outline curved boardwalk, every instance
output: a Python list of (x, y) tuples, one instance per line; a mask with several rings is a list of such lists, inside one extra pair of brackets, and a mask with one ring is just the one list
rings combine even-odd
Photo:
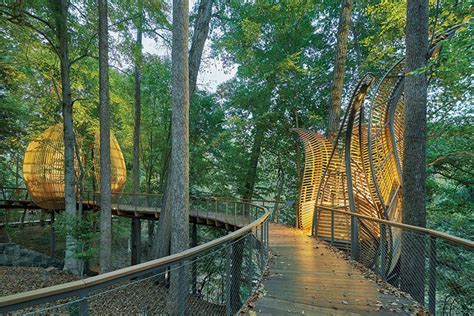
[(270, 224), (270, 245), (273, 258), (269, 264), (269, 277), (263, 281), (263, 297), (257, 300), (252, 310), (259, 315), (350, 315), (385, 314), (389, 313), (408, 314), (415, 312), (415, 308), (412, 301), (398, 295), (393, 294), (374, 281), (364, 276), (362, 271), (348, 261), (341, 258), (324, 243), (308, 236), (304, 231), (277, 224)]

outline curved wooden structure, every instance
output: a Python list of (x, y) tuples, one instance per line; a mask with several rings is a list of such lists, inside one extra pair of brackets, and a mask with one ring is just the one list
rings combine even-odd
[(30, 195), (34, 202), (44, 209), (59, 209), (64, 208), (64, 153), (63, 130), (62, 124), (57, 124), (50, 127), (45, 131), (29, 143), (26, 150), (23, 163), (23, 174), (24, 180)]
[[(26, 186), (33, 202), (44, 209), (51, 210), (64, 209), (64, 148), (63, 125), (60, 123), (50, 127), (30, 142), (27, 147), (24, 158), (23, 165), (23, 175)], [(120, 192), (125, 184), (126, 178), (126, 168), (124, 159), (119, 144), (111, 131), (111, 178), (112, 192)], [(99, 183), (100, 171), (99, 155), (95, 155), (94, 162), (96, 174)], [(99, 153), (99, 138), (97, 131), (95, 143), (96, 152)], [(76, 170), (80, 169), (76, 160)]]
[[(401, 222), (401, 179), (403, 152), (403, 134), (405, 103), (403, 93), (405, 76), (404, 72), (405, 64), (403, 58), (386, 72), (373, 91), (369, 93), (375, 78), (372, 74), (365, 75), (358, 84), (351, 98), (334, 145), (321, 135), (300, 129), (296, 129), (305, 146), (305, 169), (299, 196), (297, 215), (298, 228), (307, 229), (312, 225), (313, 235), (342, 243), (351, 243), (351, 236), (357, 236), (357, 243), (352, 241), (351, 246), (358, 245), (352, 251), (357, 253), (357, 259), (370, 267), (374, 264), (373, 260), (383, 241), (389, 258), (385, 265), (388, 273), (394, 271), (399, 260), (401, 231), (393, 225), (388, 231), (381, 231), (379, 223), (361, 217), (357, 220), (344, 215), (339, 212), (327, 212), (328, 209), (352, 212), (350, 213), (397, 222)], [(450, 38), (460, 26), (457, 26), (435, 37), (431, 47), (431, 56), (436, 55), (439, 51), (441, 41)]]

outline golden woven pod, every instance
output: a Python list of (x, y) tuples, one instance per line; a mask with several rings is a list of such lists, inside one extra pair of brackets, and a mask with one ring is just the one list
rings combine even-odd
[[(50, 127), (31, 141), (28, 145), (24, 156), (23, 167), (23, 177), (27, 188), (33, 202), (44, 209), (55, 210), (64, 209), (65, 205), (64, 200), (64, 151), (63, 124), (60, 123)], [(111, 133), (111, 186), (112, 192), (120, 192), (125, 184), (126, 180), (126, 168), (124, 159), (119, 145), (113, 133)], [(100, 185), (100, 158), (98, 154), (94, 158), (94, 163), (96, 180)], [(99, 137), (97, 131), (95, 143), (96, 152), (99, 153)], [(75, 170), (78, 171), (79, 167), (76, 160)]]
[[(112, 132), (110, 132), (110, 140), (111, 180), (111, 192), (120, 192), (123, 188), (125, 184), (127, 174), (125, 162), (121, 149), (118, 142), (116, 138)], [(97, 186), (99, 189), (100, 187), (100, 134), (98, 129), (95, 134), (94, 149), (94, 159), (93, 161)]]
[(23, 165), (23, 175), (26, 186), (33, 201), (42, 208), (47, 209), (60, 209), (64, 208), (64, 155), (63, 126), (61, 123), (50, 127), (30, 142), (27, 147), (24, 158)]

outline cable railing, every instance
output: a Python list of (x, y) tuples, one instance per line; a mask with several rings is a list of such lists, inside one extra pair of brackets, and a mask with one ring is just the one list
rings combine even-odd
[[(215, 199), (192, 197), (190, 213), (198, 215), (205, 220), (228, 221), (232, 225), (242, 225), (242, 227), (222, 237), (179, 253), (82, 280), (7, 296), (0, 298), (0, 313), (12, 312), (26, 314), (93, 314), (114, 313), (127, 314), (131, 313), (174, 314), (225, 314), (230, 315), (236, 313), (255, 291), (262, 277), (268, 256), (268, 229), (269, 213), (265, 208), (248, 203)], [(126, 200), (117, 199), (120, 205)]]
[[(331, 233), (327, 241), (332, 245), (338, 245), (338, 237), (335, 231), (335, 214), (339, 217), (347, 217), (348, 221), (352, 218), (359, 230), (362, 225), (378, 225), (379, 229), (376, 238), (377, 242), (374, 246), (374, 240), (362, 234), (353, 235), (353, 231), (350, 227), (347, 232), (351, 238), (349, 243), (344, 249), (350, 257), (373, 271), (379, 279), (410, 295), (414, 299), (423, 305), (431, 314), (450, 315), (471, 315), (474, 311), (474, 242), (433, 230), (370, 217), (337, 209), (318, 207), (318, 211), (330, 213)], [(388, 249), (392, 243), (391, 237), (395, 234), (401, 234), (401, 239), (398, 245), (400, 251), (394, 267), (389, 267), (394, 261), (392, 256), (396, 255)], [(353, 253), (355, 248), (358, 253)], [(358, 245), (353, 247), (354, 242)]]

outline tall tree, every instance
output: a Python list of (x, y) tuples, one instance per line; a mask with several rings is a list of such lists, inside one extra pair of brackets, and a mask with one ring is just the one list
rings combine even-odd
[(111, 224), (111, 184), (110, 180), (111, 176), (110, 157), (110, 116), (109, 93), (108, 51), (108, 5), (107, 0), (98, 0), (98, 6), (99, 28), (98, 32), (99, 42), (99, 94), (100, 128), (100, 203), (101, 210), (100, 265), (100, 273), (111, 271), (112, 222)]
[[(73, 117), (72, 108), (73, 104), (71, 94), (70, 69), (68, 34), (68, 8), (69, 4), (68, 0), (51, 0), (51, 4), (54, 14), (58, 44), (58, 54), (60, 61), (61, 87), (61, 93), (63, 117), (64, 122), (63, 126), (64, 138), (64, 176), (65, 210), (68, 215), (75, 216), (76, 212), (75, 170), (74, 165), (74, 142)], [(66, 246), (65, 269), (77, 274), (79, 274), (79, 261), (73, 258), (75, 250), (75, 241), (68, 235), (66, 242)]]
[[(427, 78), (425, 70), (428, 54), (428, 0), (408, 0), (406, 10), (406, 62), (404, 91), (405, 95), (405, 114), (402, 186), (403, 197), (402, 206), (404, 223), (422, 227), (426, 226), (426, 192), (425, 188), (426, 170), (426, 144), (427, 122)], [(402, 241), (401, 278), (401, 288), (412, 295), (418, 302), (423, 303), (424, 297), (424, 261), (419, 259), (424, 257), (424, 242), (421, 237), (411, 234), (404, 234)]]
[[(189, 63), (188, 66), (189, 90), (188, 104), (196, 89), (197, 78), (203, 53), (204, 46), (208, 36), (210, 19), (211, 19), (212, 7), (214, 0), (201, 0), (198, 10), (198, 14), (194, 26), (194, 32), (188, 59)], [(155, 237), (153, 245), (153, 255), (156, 257), (163, 257), (170, 254), (171, 232), (171, 215), (172, 209), (171, 184), (170, 159), (172, 159), (172, 135), (168, 135), (170, 140), (170, 145), (164, 155), (165, 159), (162, 175), (162, 179), (164, 190), (162, 205), (162, 210), (159, 223), (158, 232)]]
[[(143, 0), (138, 0), (137, 3), (138, 15), (136, 41), (135, 50), (134, 89), (135, 119), (134, 117), (133, 149), (132, 186), (133, 193), (136, 194), (140, 191), (140, 163), (139, 159), (140, 143), (141, 99), (141, 70), (140, 70), (142, 59), (142, 39), (143, 17)], [(132, 265), (140, 263), (141, 241), (141, 223), (139, 218), (132, 218), (132, 244), (131, 263)], [(134, 204), (137, 205), (138, 201), (137, 196), (134, 196)]]
[(211, 20), (212, 8), (214, 0), (201, 0), (198, 10), (198, 14), (194, 26), (194, 30), (191, 47), (189, 53), (189, 88), (190, 100), (194, 93), (196, 88), (198, 74), (202, 57), (202, 54), (207, 37), (208, 37), (210, 20)]
[(184, 250), (189, 247), (188, 225), (189, 209), (189, 83), (188, 60), (188, 9), (189, 5), (188, 0), (173, 0), (173, 26), (172, 59), (172, 135), (171, 139), (172, 143), (170, 179), (172, 215), (171, 253), (176, 253)]
[(342, 0), (337, 37), (337, 41), (335, 55), (335, 60), (333, 74), (333, 78), (331, 90), (331, 101), (329, 109), (328, 134), (330, 140), (334, 142), (337, 135), (340, 123), (340, 116), (342, 101), (342, 96), (344, 84), (344, 78), (347, 55), (348, 38), (351, 21), (352, 7), (352, 0)]
[[(189, 0), (173, 0), (172, 56), (172, 107), (171, 142), (172, 146), (169, 193), (171, 211), (171, 233), (170, 248), (171, 254), (177, 253), (189, 248), (189, 122), (189, 75), (188, 52), (189, 20), (188, 16), (189, 8)], [(170, 314), (181, 314), (180, 309), (184, 307), (178, 303), (178, 298), (187, 292), (186, 279), (186, 273), (180, 269), (171, 273), (171, 297), (168, 304)]]

